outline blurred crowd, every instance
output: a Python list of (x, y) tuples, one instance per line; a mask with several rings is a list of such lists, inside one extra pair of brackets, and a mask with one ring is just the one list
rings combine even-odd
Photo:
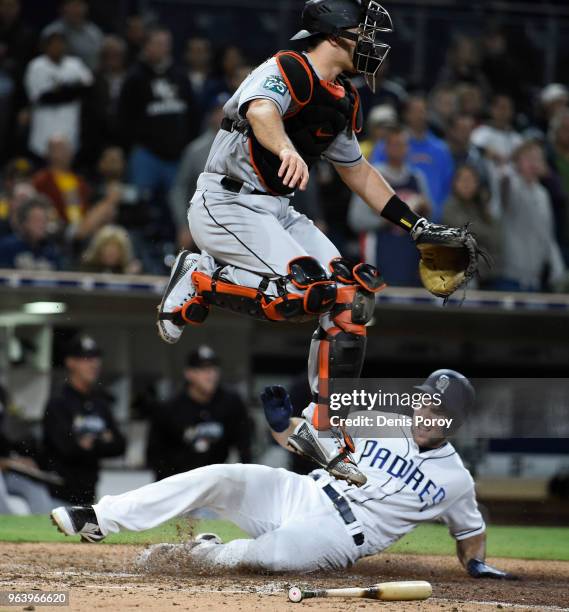
[[(21, 19), (19, 0), (0, 0), (0, 162), (3, 168), (0, 201), (0, 267), (34, 270), (80, 270), (92, 272), (164, 274), (174, 250), (194, 244), (186, 220), (186, 207), (224, 112), (223, 105), (259, 60), (246, 57), (237, 45), (218, 49), (204, 36), (174, 43), (170, 30), (137, 14), (129, 17), (120, 32), (104, 32), (90, 20), (87, 0), (63, 0), (53, 21), (37, 32)], [(496, 26), (475, 37), (457, 34), (430, 91), (423, 91), (399, 78), (384, 64), (374, 95), (360, 78), (353, 79), (361, 94), (366, 124), (360, 140), (367, 159), (380, 169), (402, 198), (423, 215), (435, 221), (455, 225), (471, 224), (483, 248), (490, 254), (491, 265), (482, 267), (479, 288), (515, 291), (566, 291), (569, 256), (569, 89), (559, 82), (537, 89), (523, 82), (523, 69), (510, 58), (507, 36)], [(347, 257), (362, 258), (379, 266), (390, 285), (419, 286), (416, 250), (406, 234), (384, 222), (343, 186), (332, 167), (324, 160), (313, 169), (308, 191), (296, 195), (292, 203), (325, 231)]]

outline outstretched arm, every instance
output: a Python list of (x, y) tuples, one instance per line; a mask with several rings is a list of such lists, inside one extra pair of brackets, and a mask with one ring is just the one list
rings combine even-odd
[(457, 556), (463, 567), (467, 568), (468, 561), (471, 559), (477, 559), (484, 561), (486, 553), (486, 534), (482, 533), (456, 542), (456, 548)]
[(482, 533), (472, 537), (457, 541), (457, 555), (460, 562), (465, 568), (470, 576), (474, 578), (488, 578), (495, 579), (518, 580), (517, 576), (511, 574), (498, 569), (485, 563), (486, 549), (486, 534)]
[(397, 195), (378, 170), (371, 165), (367, 160), (363, 159), (359, 164), (352, 166), (343, 166), (335, 163), (336, 170), (345, 184), (355, 193), (373, 210), (391, 222), (414, 235), (413, 230), (417, 228), (420, 221), (425, 224), (427, 222), (414, 212)]
[(292, 452), (297, 452), (288, 445), (288, 439), (302, 419), (296, 417), (292, 417), (293, 409), (290, 397), (283, 386), (273, 386), (267, 387), (261, 395), (261, 399), (267, 421), (270, 427), (272, 436), (279, 445)]
[(259, 143), (268, 150), (279, 157), (282, 162), (278, 175), (282, 179), (285, 186), (305, 190), (309, 179), (309, 173), (307, 165), (295, 148), (290, 139), (286, 134), (282, 118), (275, 104), (270, 100), (258, 98), (249, 103), (246, 113), (246, 117)]
[(387, 203), (395, 194), (395, 192), (379, 172), (367, 160), (362, 159), (361, 163), (354, 166), (349, 166), (335, 165), (336, 170), (345, 184), (365, 202), (371, 208), (379, 214), (381, 214)]
[(278, 444), (290, 452), (297, 453), (288, 443), (288, 439), (295, 429), (298, 424), (301, 420), (299, 417), (293, 417), (289, 419), (289, 423), (288, 427), (284, 430), (280, 432), (271, 429), (272, 436)]

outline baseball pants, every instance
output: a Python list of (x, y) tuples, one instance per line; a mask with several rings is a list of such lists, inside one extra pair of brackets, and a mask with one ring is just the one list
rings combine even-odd
[[(355, 562), (361, 553), (332, 502), (310, 476), (302, 476), (286, 470), (257, 465), (219, 464), (200, 468), (165, 479), (117, 496), (104, 496), (94, 507), (100, 527), (104, 534), (115, 533), (123, 530), (140, 531), (152, 528), (168, 520), (191, 511), (206, 508), (231, 521), (255, 539), (239, 539), (220, 545), (205, 543), (195, 548), (201, 564), (223, 567), (243, 567), (273, 571), (307, 571), (345, 567)], [(358, 522), (350, 526), (352, 530), (362, 528)]]
[[(302, 256), (311, 256), (320, 262), (327, 271), (330, 261), (341, 255), (333, 244), (305, 215), (298, 213), (285, 197), (253, 194), (245, 184), (240, 193), (234, 193), (223, 188), (221, 174), (203, 173), (199, 178), (196, 192), (192, 198), (188, 212), (188, 221), (193, 238), (203, 254), (198, 264), (198, 270), (211, 276), (221, 263), (225, 266), (219, 278), (240, 286), (257, 288), (263, 278), (275, 279), (288, 274), (288, 262)], [(309, 357), (309, 382), (313, 393), (317, 395), (322, 379), (322, 362), (320, 358), (321, 338), (316, 338), (312, 341)], [(319, 317), (320, 328), (328, 332), (335, 329), (335, 323), (327, 312)], [(271, 281), (265, 292), (272, 296), (278, 295), (275, 283)], [(290, 293), (302, 295), (302, 291), (290, 283), (287, 288)], [(357, 365), (352, 372), (343, 375), (360, 376)]]

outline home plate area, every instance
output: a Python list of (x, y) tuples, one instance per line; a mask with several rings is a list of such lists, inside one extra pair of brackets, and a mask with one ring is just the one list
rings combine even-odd
[[(567, 593), (568, 562), (493, 559), (502, 568), (523, 577), (518, 583), (487, 580), (474, 580), (467, 577), (454, 557), (383, 554), (364, 559), (348, 570), (326, 573), (294, 575), (239, 572), (212, 574), (211, 570), (169, 566), (147, 573), (136, 566), (135, 559), (145, 547), (132, 545), (44, 544), (24, 544), (2, 543), (0, 547), (0, 591), (68, 591), (70, 610), (115, 609), (167, 610), (171, 607), (192, 610), (244, 610), (286, 610), (308, 608), (323, 610), (356, 610), (381, 606), (380, 610), (391, 611), (407, 610), (463, 612), (498, 609), (527, 610), (569, 610), (569, 597)], [(288, 601), (287, 594), (291, 585), (312, 589), (368, 586), (376, 583), (402, 580), (427, 580), (433, 585), (433, 596), (426, 601), (389, 603), (363, 599), (310, 599), (295, 605)]]

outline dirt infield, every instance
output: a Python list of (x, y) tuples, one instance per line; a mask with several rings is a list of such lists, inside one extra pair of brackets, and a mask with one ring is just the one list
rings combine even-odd
[[(239, 610), (243, 611), (319, 610), (355, 611), (364, 608), (375, 608), (387, 611), (430, 611), (468, 612), (476, 610), (509, 609), (533, 611), (569, 609), (569, 562), (494, 560), (499, 566), (523, 576), (522, 582), (499, 582), (468, 579), (453, 558), (385, 554), (364, 559), (349, 570), (333, 574), (296, 576), (247, 574), (158, 576), (141, 573), (134, 564), (135, 558), (143, 548), (139, 546), (71, 544), (14, 544), (0, 543), (0, 591), (37, 589), (54, 591), (63, 590), (70, 592), (70, 610), (164, 610), (173, 609), (214, 612)], [(299, 604), (290, 604), (285, 597), (290, 584), (312, 587), (361, 586), (383, 581), (412, 579), (429, 580), (433, 586), (433, 596), (428, 602), (387, 604), (368, 600), (327, 599), (307, 600)]]

